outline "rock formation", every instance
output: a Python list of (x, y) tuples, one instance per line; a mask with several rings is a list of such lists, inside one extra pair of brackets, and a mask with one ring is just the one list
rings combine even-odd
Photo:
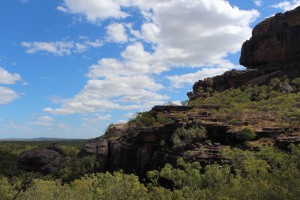
[(253, 30), (251, 39), (247, 41), (243, 44), (241, 56), (240, 60), (240, 64), (245, 66), (248, 68), (254, 68), (259, 69), (265, 67), (269, 67), (273, 68), (275, 66), (279, 67), (287, 63), (292, 63), (300, 61), (300, 7), (295, 9), (287, 12), (283, 14), (279, 13), (274, 16), (267, 19), (257, 25)]
[(49, 147), (42, 149), (35, 149), (22, 152), (19, 159), (18, 167), (26, 171), (31, 171), (45, 173), (49, 173), (55, 170), (59, 165), (60, 164), (61, 156), (63, 152), (60, 147), (54, 144), (55, 145), (50, 145)]
[[(202, 107), (178, 106), (156, 106), (151, 110), (152, 116), (163, 115), (173, 118), (173, 122), (159, 125), (144, 127), (130, 127), (125, 124), (118, 124), (110, 126), (105, 135), (94, 139), (85, 144), (79, 154), (80, 157), (88, 155), (96, 155), (102, 170), (114, 171), (122, 169), (126, 172), (133, 172), (139, 175), (143, 176), (148, 170), (155, 169), (162, 167), (167, 163), (175, 164), (179, 157), (184, 157), (188, 160), (196, 160), (203, 164), (217, 162), (219, 163), (228, 161), (222, 156), (221, 151), (225, 146), (221, 144), (228, 144), (232, 138), (232, 134), (226, 132), (230, 129), (227, 125), (213, 121), (213, 120), (201, 123), (201, 125), (205, 126), (208, 132), (208, 138), (214, 142), (208, 143), (204, 141), (192, 145), (194, 146), (186, 147), (190, 150), (188, 154), (185, 153), (187, 149), (178, 149), (175, 151), (169, 148), (164, 148), (164, 146), (172, 146), (171, 137), (175, 130), (180, 127), (187, 127), (194, 126), (193, 122), (186, 122), (180, 117), (176, 116), (176, 113), (189, 113), (195, 109), (200, 111), (188, 115), (188, 119), (193, 121), (193, 119), (204, 120), (212, 119), (209, 110), (219, 108), (213, 105), (206, 105)], [(134, 135), (129, 133), (134, 131)]]

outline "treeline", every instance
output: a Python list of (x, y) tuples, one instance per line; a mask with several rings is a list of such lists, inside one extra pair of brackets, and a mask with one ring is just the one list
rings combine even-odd
[(90, 173), (68, 183), (64, 182), (60, 178), (55, 179), (43, 177), (38, 177), (32, 178), (31, 174), (24, 174), (18, 177), (4, 176), (0, 177), (0, 199), (25, 199), (36, 200), (79, 199), (169, 199), (246, 199), (285, 199), (294, 200), (299, 199), (300, 193), (300, 145), (292, 145), (289, 152), (285, 152), (269, 147), (263, 148), (259, 151), (255, 152), (228, 148), (224, 153), (231, 161), (230, 165), (211, 164), (203, 168), (198, 162), (189, 163), (180, 158), (177, 162), (177, 166), (172, 166), (166, 163), (165, 167), (159, 170), (149, 171), (146, 179), (141, 181), (136, 175), (119, 172), (109, 173)]

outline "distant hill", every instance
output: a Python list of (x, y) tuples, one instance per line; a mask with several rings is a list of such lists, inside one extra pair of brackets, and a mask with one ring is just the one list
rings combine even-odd
[(43, 137), (40, 137), (36, 138), (6, 138), (0, 139), (0, 141), (62, 141), (77, 140), (85, 140), (87, 139), (83, 139), (73, 138), (75, 139), (67, 138), (51, 138)]

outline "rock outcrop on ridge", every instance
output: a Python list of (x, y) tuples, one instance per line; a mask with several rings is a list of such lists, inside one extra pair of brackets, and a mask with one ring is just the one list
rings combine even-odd
[(295, 9), (287, 12), (283, 14), (281, 13), (267, 19), (257, 25), (253, 30), (251, 39), (247, 41), (243, 44), (241, 53), (240, 64), (248, 68), (259, 69), (265, 67), (269, 67), (273, 68), (275, 66), (279, 67), (285, 64), (290, 63), (300, 62), (300, 7)]

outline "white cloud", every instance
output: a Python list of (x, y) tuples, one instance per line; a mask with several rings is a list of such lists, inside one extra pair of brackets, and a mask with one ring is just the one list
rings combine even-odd
[(20, 75), (15, 73), (16, 74), (12, 74), (5, 70), (4, 68), (0, 67), (0, 84), (13, 84), (17, 81), (21, 80), (21, 76)]
[[(9, 103), (14, 100), (19, 98), (20, 96), (20, 95), (16, 93), (16, 92), (9, 88), (0, 86), (0, 105)], [(18, 74), (12, 74), (5, 70), (4, 68), (0, 67), (0, 84), (15, 84), (16, 82), (21, 80), (21, 76)]]
[[(160, 29), (153, 32), (158, 36), (152, 40), (157, 41), (158, 46), (156, 50), (157, 57), (163, 56), (175, 65), (182, 66), (190, 65), (191, 66), (202, 66), (206, 64), (216, 64), (221, 60), (229, 53), (234, 53), (238, 51), (245, 40), (251, 36), (251, 32), (250, 23), (258, 17), (258, 12), (253, 10), (249, 11), (240, 10), (236, 7), (232, 7), (228, 2), (221, 0), (210, 1), (206, 0), (200, 1), (171, 1), (160, 6), (154, 8), (153, 21), (152, 29)], [(151, 25), (146, 23), (148, 27)]]
[(107, 28), (107, 40), (111, 42), (127, 42), (128, 38), (127, 40), (126, 30), (125, 28), (122, 24), (116, 23), (112, 23), (114, 24), (110, 24)]
[(8, 88), (4, 87), (1, 87), (0, 85), (0, 105), (9, 103), (14, 100), (18, 99), (21, 96), (18, 94), (14, 91)]
[(87, 76), (94, 79), (101, 78), (112, 75), (127, 76), (141, 75), (154, 74), (158, 74), (169, 69), (164, 60), (163, 60), (146, 51), (141, 43), (135, 43), (130, 45), (121, 53), (122, 61), (112, 58), (106, 58), (99, 60), (97, 64), (91, 66), (89, 72)]
[(284, 11), (292, 10), (293, 9), (299, 6), (300, 6), (300, 0), (294, 0), (292, 1), (284, 1), (277, 4), (272, 5), (271, 7), (276, 8), (282, 9)]
[(39, 121), (50, 122), (54, 121), (53, 118), (52, 118), (48, 116), (40, 116), (38, 119)]
[(85, 121), (90, 122), (96, 122), (96, 123), (104, 121), (110, 120), (112, 116), (110, 115), (101, 115), (97, 114), (93, 117), (89, 117), (81, 118)]
[(88, 40), (84, 42), (85, 44), (85, 45), (96, 48), (101, 47), (103, 45), (102, 41), (98, 39), (99, 40), (92, 41)]
[(55, 126), (58, 124), (54, 123), (54, 119), (48, 116), (39, 116), (37, 117), (36, 117), (35, 121), (34, 121), (30, 123), (31, 125), (40, 126), (50, 127)]
[[(154, 1), (142, 0), (138, 1), (134, 0), (65, 0), (64, 8), (70, 12), (80, 14), (86, 17), (90, 22), (94, 22), (112, 17), (125, 17), (127, 14), (119, 10), (123, 7), (136, 7), (140, 9), (146, 20), (139, 30), (131, 30), (133, 36), (155, 44), (156, 48), (155, 50), (157, 59), (161, 57), (170, 64), (178, 66), (202, 66), (206, 64), (214, 64), (219, 63), (229, 53), (234, 53), (240, 50), (242, 43), (251, 36), (251, 32), (250, 23), (254, 21), (260, 14), (255, 10), (240, 10), (239, 8), (231, 6), (228, 1), (220, 0), (205, 0), (191, 1), (183, 0), (179, 1), (173, 0), (158, 0)], [(122, 24), (115, 23), (109, 26), (112, 30), (108, 35), (110, 40), (123, 42), (128, 41)]]
[(84, 52), (90, 48), (92, 47), (95, 48), (102, 46), (102, 42), (99, 40), (92, 41), (86, 40), (86, 41), (79, 43), (80, 42), (68, 41), (64, 41), (44, 42), (21, 42), (21, 45), (26, 48), (26, 52), (30, 54), (40, 52), (44, 52), (56, 55), (57, 56), (62, 56), (69, 55), (73, 53), (80, 53)]
[(151, 104), (151, 102), (161, 102), (166, 99), (168, 99), (168, 96), (162, 95), (155, 92), (163, 87), (163, 86), (156, 83), (150, 77), (139, 75), (141, 76), (109, 76), (104, 79), (98, 80), (89, 80), (82, 91), (74, 97), (70, 99), (66, 99), (62, 101), (61, 108), (54, 109), (48, 108), (44, 109), (44, 111), (55, 114), (63, 114), (86, 113), (104, 111), (112, 109), (116, 109), (127, 110), (141, 108), (146, 106), (143, 104)]
[(64, 5), (58, 6), (57, 9), (64, 12), (75, 14), (84, 15), (89, 22), (95, 23), (99, 22), (108, 18), (124, 18), (128, 16), (129, 15), (121, 11), (121, 5), (117, 2), (119, 1), (107, 0), (64, 0)]
[(256, 6), (262, 6), (263, 2), (262, 0), (253, 0)]
[[(99, 112), (114, 109), (130, 110), (135, 109), (145, 109), (152, 106), (164, 103), (169, 97), (163, 93), (165, 88), (160, 84), (153, 77), (176, 67), (194, 67), (205, 68), (194, 73), (159, 78), (162, 79), (166, 78), (170, 80), (173, 87), (180, 87), (187, 83), (191, 84), (198, 80), (208, 76), (220, 74), (226, 70), (236, 67), (227, 61), (226, 57), (230, 54), (239, 51), (244, 41), (252, 36), (250, 25), (260, 14), (255, 10), (241, 10), (237, 7), (233, 7), (225, 0), (201, 0), (195, 1), (179, 0), (162, 0), (150, 1), (142, 0), (138, 1), (132, 0), (103, 1), (103, 6), (101, 1), (92, 0), (86, 1), (82, 0), (70, 1), (65, 0), (64, 8), (69, 12), (84, 15), (90, 22), (94, 23), (111, 17), (118, 18), (126, 17), (126, 13), (120, 13), (120, 8), (134, 6), (139, 9), (144, 17), (143, 24), (138, 28), (133, 29), (133, 25), (129, 23), (125, 24), (115, 23), (108, 26), (108, 37), (110, 41), (122, 42), (135, 40), (140, 41), (128, 45), (120, 55), (121, 59), (111, 58), (103, 58), (90, 67), (87, 75), (90, 79), (81, 91), (72, 98), (62, 100), (59, 108), (45, 108), (44, 111), (56, 114), (65, 114)], [(103, 7), (108, 4), (117, 4), (108, 15), (102, 13)], [(150, 52), (144, 48), (143, 42), (147, 42), (152, 48)], [(115, 14), (112, 13), (115, 7)], [(129, 30), (126, 36), (126, 29)]]
[(190, 73), (181, 75), (169, 76), (166, 78), (170, 80), (173, 87), (178, 88), (182, 87), (187, 83), (192, 84), (199, 80), (203, 80), (205, 78), (212, 77), (223, 73), (231, 69), (236, 68), (238, 67), (236, 66), (235, 66), (229, 62), (227, 63), (226, 63), (222, 66), (220, 66), (212, 68), (203, 68), (195, 73)]
[(60, 56), (69, 55), (71, 54), (73, 47), (74, 49), (74, 45), (72, 42), (58, 41), (56, 42), (22, 42), (21, 45), (26, 48), (27, 48), (26, 52), (32, 54), (32, 53), (41, 52), (45, 52), (52, 53), (52, 54)]
[(157, 39), (159, 35), (160, 30), (159, 30), (158, 26), (152, 23), (146, 23), (142, 25), (141, 30), (141, 35), (142, 35), (144, 40), (151, 42), (155, 42), (154, 43), (158, 42)]

